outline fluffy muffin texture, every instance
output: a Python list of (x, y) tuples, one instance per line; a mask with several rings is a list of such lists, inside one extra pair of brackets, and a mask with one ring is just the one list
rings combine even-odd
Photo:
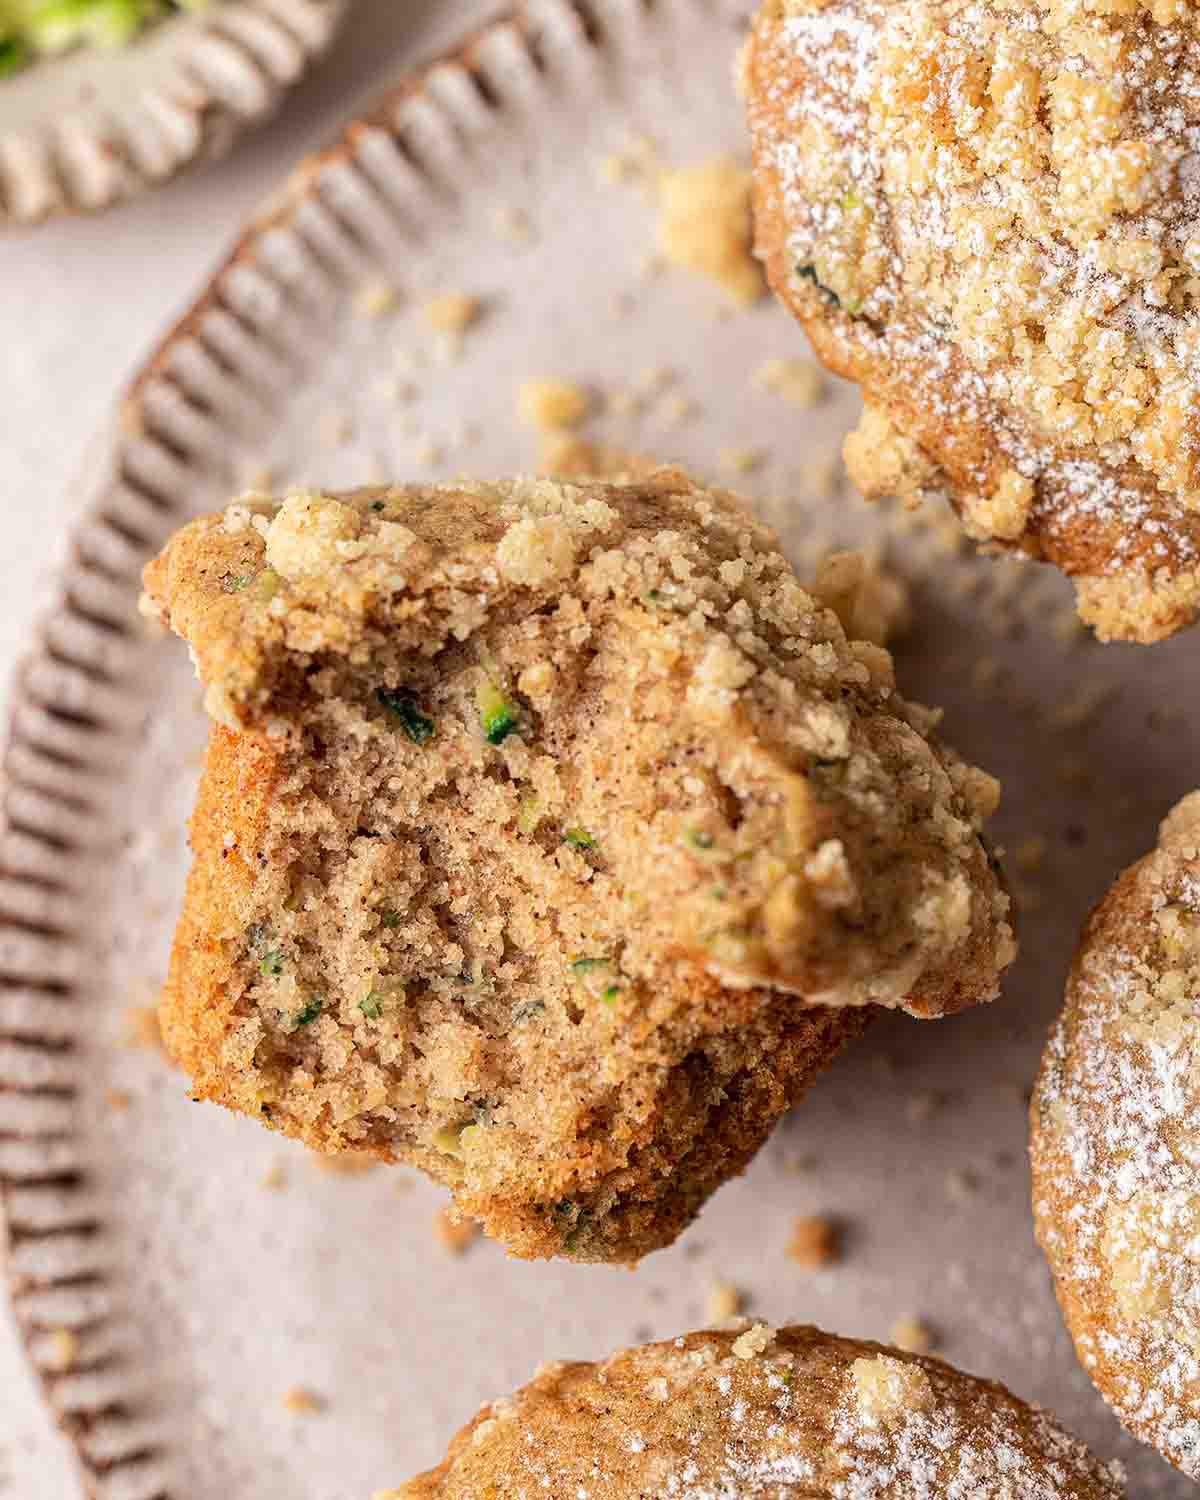
[(1200, 1132), (1200, 792), (1181, 803), (1163, 824), (1157, 849), (1123, 874), (1090, 918), (1077, 955), (1062, 1014), (1048, 1043), (1032, 1108), (1035, 1227), (1054, 1274), (1060, 1302), (1083, 1363), (1126, 1427), (1195, 1479), (1200, 1472)]
[(730, 1331), (700, 1333), (620, 1352), (602, 1364), (548, 1365), (515, 1397), (494, 1402), (456, 1437), (442, 1466), (382, 1495), (381, 1500), (519, 1500), (535, 1495), (554, 1500), (603, 1495), (606, 1500), (714, 1500), (718, 1497), (761, 1497), (765, 1500), (938, 1500), (969, 1496), (973, 1500), (1115, 1500), (1125, 1492), (1118, 1467), (1098, 1461), (1047, 1416), (995, 1384), (967, 1376), (936, 1360), (829, 1335), (810, 1327), (746, 1326)]
[(773, 287), (799, 318), (826, 364), (863, 385), (866, 415), (845, 451), (852, 474), (868, 495), (941, 491), (950, 496), (972, 537), (1052, 561), (1075, 579), (1081, 612), (1101, 637), (1153, 641), (1192, 623), (1200, 612), (1200, 439), (1197, 344), (1200, 304), (1200, 179), (1192, 169), (1200, 125), (1200, 8), (1182, 0), (766, 0), (745, 68), (754, 151), (758, 243)]
[(1013, 949), (1005, 896), (978, 832), (998, 789), (932, 738), (934, 715), (898, 697), (885, 650), (847, 640), (836, 616), (802, 589), (769, 534), (733, 500), (668, 471), (625, 486), (528, 482), (375, 490), (238, 504), (188, 525), (146, 571), (149, 605), (188, 640), (216, 720), (192, 831), (195, 861), (164, 995), (163, 1033), (197, 1090), (324, 1150), (411, 1161), (454, 1189), (459, 1205), (519, 1255), (629, 1260), (674, 1238), (715, 1187), (746, 1164), (775, 1121), (876, 1005), (934, 1017), (991, 996)]

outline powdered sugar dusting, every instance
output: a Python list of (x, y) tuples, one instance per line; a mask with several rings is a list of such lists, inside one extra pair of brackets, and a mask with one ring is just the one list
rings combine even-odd
[(1099, 911), (1083, 943), (1064, 1012), (1050, 1040), (1034, 1104), (1035, 1209), (1040, 1237), (1051, 1261), (1081, 1358), (1122, 1420), (1193, 1477), (1200, 1476), (1200, 1191), (1195, 1123), (1200, 1100), (1200, 797), (1192, 796), (1167, 820), (1159, 850), (1122, 878)]
[[(760, 23), (750, 114), (760, 172), (760, 199), (787, 227), (784, 295), (824, 324), (825, 353), (863, 379), (870, 407), (875, 376), (892, 411), (919, 384), (916, 437), (949, 468), (924, 475), (925, 486), (949, 488), (972, 536), (1026, 546), (1090, 577), (1083, 602), (1101, 633), (1150, 639), (1200, 609), (1200, 431), (1194, 420), (1200, 380), (1200, 25), (1193, 6), (1089, 7), (1076, 0), (1026, 0), (1020, 4), (845, 0), (823, 5), (777, 0)], [(890, 403), (886, 384), (907, 372)]]
[[(583, 1494), (614, 1500), (802, 1500), (1115, 1500), (1124, 1493), (1120, 1468), (1100, 1463), (1042, 1413), (996, 1387), (933, 1361), (796, 1327), (776, 1331), (744, 1327), (631, 1349), (598, 1366), (572, 1365), (560, 1379), (536, 1382), (517, 1397), (516, 1421), (497, 1424), (487, 1410), (456, 1444), (443, 1468), (405, 1487), (406, 1500), (460, 1500), (490, 1492), (490, 1481), (499, 1480), (503, 1494), (563, 1500)], [(667, 1401), (654, 1398), (660, 1382), (669, 1389)]]

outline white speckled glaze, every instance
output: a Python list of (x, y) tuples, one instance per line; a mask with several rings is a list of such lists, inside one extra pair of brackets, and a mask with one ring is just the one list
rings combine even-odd
[(62, 212), (102, 210), (173, 176), (189, 164), (223, 154), (247, 127), (267, 117), (330, 42), (345, 12), (347, 0), (222, 0), (204, 13), (180, 13), (163, 20), (130, 45), (119, 49), (81, 48), (63, 56), (42, 60), (0, 82), (0, 226), (36, 222)]
[[(1191, 640), (1145, 650), (1056, 645), (1049, 621), (1069, 600), (1058, 577), (952, 550), (892, 512), (818, 494), (809, 470), (836, 452), (857, 400), (845, 387), (809, 411), (754, 389), (753, 374), (767, 357), (805, 357), (803, 336), (772, 303), (722, 318), (717, 290), (678, 271), (648, 281), (638, 268), (653, 237), (654, 209), (636, 186), (603, 184), (596, 162), (643, 132), (677, 165), (746, 148), (730, 67), (747, 8), (738, 0), (539, 0), (417, 79), (409, 79), (290, 178), (129, 389), (89, 477), (91, 497), (14, 699), (0, 838), (0, 1171), (15, 1316), (50, 1401), (80, 1457), (80, 1492), (108, 1500), (357, 1500), (432, 1463), (482, 1400), (520, 1384), (543, 1358), (586, 1356), (702, 1324), (712, 1277), (738, 1285), (756, 1316), (882, 1339), (907, 1314), (940, 1330), (945, 1357), (1048, 1405), (1102, 1454), (1123, 1457), (1142, 1500), (1189, 1494), (1188, 1482), (1123, 1436), (1076, 1364), (1032, 1236), (1025, 1165), (1025, 1100), (1083, 913), (1121, 867), (1150, 844), (1158, 817), (1195, 781)], [(702, 411), (681, 426), (650, 396), (640, 416), (598, 418), (593, 435), (715, 474), (724, 449), (764, 450), (763, 465), (743, 479), (802, 570), (835, 542), (883, 544), (916, 586), (921, 622), (898, 656), (907, 693), (946, 706), (946, 737), (1007, 783), (997, 837), (1011, 849), (1040, 833), (1049, 852), (1021, 921), (1025, 952), (996, 1005), (942, 1024), (886, 1018), (820, 1082), (740, 1181), (723, 1188), (679, 1245), (637, 1271), (510, 1262), (485, 1243), (454, 1260), (431, 1234), (441, 1194), (403, 1170), (337, 1178), (249, 1122), (188, 1102), (185, 1084), (154, 1052), (125, 1045), (126, 1010), (154, 998), (186, 872), (183, 834), (205, 728), (183, 647), (144, 636), (136, 611), (140, 569), (173, 528), (269, 469), (277, 486), (529, 470), (538, 444), (516, 419), (516, 385), (527, 376), (567, 377), (610, 392), (663, 365)], [(820, 1211), (848, 1222), (845, 1262), (814, 1277), (785, 1257), (794, 1216)], [(420, 303), (446, 289), (480, 295), (485, 313), (457, 356), (429, 331)], [(376, 318), (355, 309), (357, 293), (382, 282), (400, 293), (396, 311)], [(321, 1414), (289, 1414), (282, 1394), (298, 1384), (326, 1399)], [(80, 1336), (75, 1369), (55, 1369), (62, 1327)]]

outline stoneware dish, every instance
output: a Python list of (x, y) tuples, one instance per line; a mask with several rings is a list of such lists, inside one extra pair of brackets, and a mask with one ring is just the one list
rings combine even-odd
[(175, 13), (151, 27), (135, 42), (119, 48), (83, 47), (65, 55), (39, 60), (0, 81), (0, 226), (32, 223), (63, 212), (99, 211), (170, 178), (192, 163), (224, 154), (247, 128), (267, 117), (329, 43), (345, 13), (348, 0), (220, 0), (204, 11)]
[[(808, 360), (802, 333), (769, 301), (734, 309), (714, 283), (655, 258), (660, 172), (747, 151), (731, 64), (747, 18), (741, 0), (538, 0), (391, 92), (288, 180), (131, 385), (88, 473), (89, 502), (17, 688), (7, 751), (0, 858), (0, 1177), (14, 1314), (46, 1397), (78, 1458), (78, 1493), (114, 1500), (359, 1500), (438, 1461), (449, 1437), (483, 1399), (515, 1387), (544, 1358), (586, 1357), (702, 1324), (733, 1287), (754, 1316), (882, 1339), (915, 1318), (949, 1359), (1049, 1405), (1102, 1455), (1125, 1458), (1142, 1499), (1190, 1494), (1189, 1482), (1122, 1435), (1076, 1363), (1033, 1240), (1025, 1159), (1027, 1093), (1084, 914), (1118, 871), (1151, 844), (1158, 819), (1195, 781), (1194, 639), (1147, 649), (1097, 647), (1071, 631), (1067, 584), (1026, 564), (973, 556), (944, 518), (870, 507), (837, 487), (838, 446), (856, 411), (849, 388), (829, 388), (815, 406), (782, 397), (777, 360)], [(802, 571), (837, 544), (881, 548), (915, 591), (918, 624), (897, 648), (907, 694), (946, 707), (946, 737), (1007, 785), (997, 826), (1019, 901), (1024, 953), (996, 1005), (937, 1025), (885, 1018), (826, 1075), (740, 1180), (723, 1189), (679, 1244), (628, 1270), (510, 1262), (482, 1241), (456, 1257), (433, 1232), (441, 1194), (402, 1169), (339, 1176), (252, 1124), (190, 1101), (144, 1024), (163, 970), (186, 867), (184, 832), (205, 732), (195, 680), (179, 643), (148, 637), (136, 609), (142, 566), (180, 522), (242, 488), (530, 471), (542, 440), (518, 415), (518, 386), (530, 377), (574, 380), (592, 394), (588, 439), (683, 462), (754, 494)], [(798, 1217), (821, 1216), (844, 1229), (841, 1260), (816, 1270), (788, 1257)]]

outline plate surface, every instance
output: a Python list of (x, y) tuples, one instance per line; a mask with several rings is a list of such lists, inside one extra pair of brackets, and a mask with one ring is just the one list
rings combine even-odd
[[(1195, 781), (1194, 639), (1144, 650), (1059, 640), (1068, 587), (1028, 565), (973, 557), (935, 515), (909, 517), (831, 493), (828, 478), (857, 399), (843, 387), (808, 409), (761, 388), (764, 360), (807, 357), (802, 334), (769, 302), (728, 314), (715, 286), (648, 260), (658, 209), (644, 186), (648, 161), (681, 166), (746, 149), (730, 64), (745, 18), (741, 0), (540, 0), (419, 79), (409, 80), (288, 181), (134, 383), (95, 466), (94, 495), (15, 699), (0, 845), (0, 1167), (15, 1314), (47, 1393), (80, 1457), (81, 1491), (111, 1500), (359, 1500), (433, 1462), (478, 1403), (523, 1381), (543, 1358), (599, 1355), (625, 1342), (702, 1325), (714, 1279), (740, 1288), (751, 1314), (883, 1339), (906, 1316), (928, 1323), (947, 1357), (1049, 1405), (1103, 1453), (1127, 1459), (1137, 1496), (1184, 1496), (1188, 1482), (1122, 1436), (1075, 1362), (1034, 1243), (1027, 1200), (1024, 1100), (1083, 914), (1121, 867), (1151, 845), (1157, 820)], [(184, 835), (205, 728), (183, 648), (144, 636), (135, 611), (141, 565), (182, 520), (252, 482), (278, 486), (530, 470), (539, 442), (517, 417), (517, 386), (529, 376), (573, 379), (598, 394), (589, 436), (725, 477), (756, 494), (802, 572), (834, 544), (878, 544), (915, 587), (920, 618), (898, 653), (906, 692), (945, 706), (947, 738), (1006, 782), (999, 830), (1022, 901), (1023, 956), (995, 1006), (940, 1025), (887, 1018), (822, 1080), (741, 1180), (722, 1190), (684, 1240), (637, 1271), (508, 1262), (487, 1243), (456, 1259), (433, 1235), (441, 1193), (402, 1170), (336, 1177), (252, 1124), (194, 1104), (153, 1047), (130, 1044), (162, 973), (186, 867)], [(846, 1224), (845, 1259), (816, 1275), (785, 1255), (794, 1218), (820, 1212)], [(458, 337), (430, 328), (427, 301), (449, 291), (479, 298), (480, 317)], [(288, 1409), (293, 1387), (319, 1397), (319, 1411)]]
[(172, 15), (125, 48), (81, 48), (60, 58), (45, 59), (0, 82), (0, 226), (35, 222), (62, 212), (100, 210), (170, 178), (191, 163), (223, 154), (246, 128), (268, 116), (330, 42), (346, 10), (347, 0), (223, 0), (207, 12)]

